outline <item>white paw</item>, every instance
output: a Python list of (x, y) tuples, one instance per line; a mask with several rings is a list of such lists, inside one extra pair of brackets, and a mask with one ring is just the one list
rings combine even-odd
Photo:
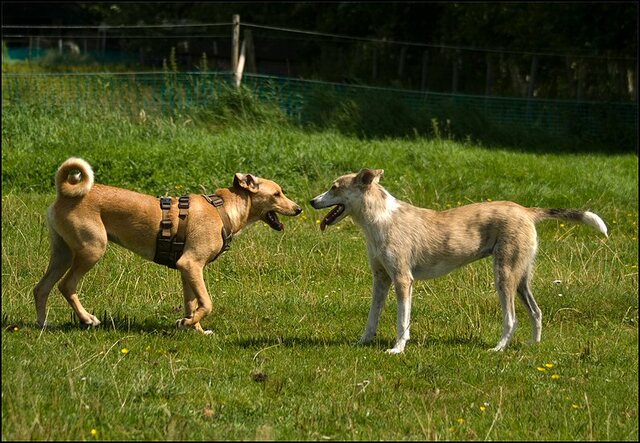
[(101, 323), (99, 319), (93, 315), (89, 315), (89, 320), (84, 323), (86, 325), (90, 327), (94, 327), (99, 325)]
[(204, 335), (212, 335), (213, 333), (213, 331), (211, 330), (205, 330), (203, 331)]
[(506, 347), (506, 345), (497, 345), (497, 346), (488, 350), (490, 352), (499, 352), (503, 351)]
[(395, 348), (387, 349), (385, 352), (388, 354), (399, 354), (403, 353), (404, 349), (401, 349), (394, 347)]

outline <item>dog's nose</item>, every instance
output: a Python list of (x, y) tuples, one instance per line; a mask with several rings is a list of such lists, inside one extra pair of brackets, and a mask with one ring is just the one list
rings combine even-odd
[(295, 215), (298, 215), (303, 212), (302, 208), (298, 207), (295, 210)]

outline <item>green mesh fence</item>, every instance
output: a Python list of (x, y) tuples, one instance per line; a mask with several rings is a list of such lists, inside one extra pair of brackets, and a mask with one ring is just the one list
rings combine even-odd
[[(276, 77), (252, 74), (245, 74), (242, 85), (252, 91), (259, 98), (277, 103), (287, 114), (303, 123), (311, 106), (317, 106), (319, 97), (330, 95), (333, 100), (341, 101), (380, 97), (391, 97), (413, 111), (443, 119), (452, 118), (474, 120), (482, 124), (552, 135), (589, 137), (603, 140), (623, 137), (627, 140), (636, 140), (638, 115), (636, 103), (611, 103), (491, 97), (435, 93), (383, 88)], [(93, 110), (103, 107), (131, 112), (137, 114), (141, 111), (171, 113), (196, 107), (206, 107), (216, 101), (224, 89), (233, 87), (232, 76), (229, 72), (199, 73), (142, 72), (138, 73), (26, 74), (2, 74), (3, 106), (36, 106), (49, 108), (53, 112), (73, 108)]]

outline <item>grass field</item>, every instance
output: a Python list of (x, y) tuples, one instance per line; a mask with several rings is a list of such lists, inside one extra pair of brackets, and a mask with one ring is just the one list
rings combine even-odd
[[(537, 152), (421, 138), (361, 140), (330, 131), (310, 132), (285, 124), (272, 125), (243, 120), (227, 125), (201, 125), (187, 115), (170, 118), (151, 115), (140, 121), (105, 112), (60, 114), (14, 109), (3, 109), (2, 192), (2, 440), (406, 440), (638, 440), (638, 167), (636, 154), (552, 154), (548, 148)], [(202, 325), (214, 331), (211, 337), (174, 329), (174, 321), (182, 316), (180, 280), (177, 272), (144, 260), (115, 245), (81, 283), (79, 295), (86, 308), (104, 321), (97, 329), (82, 329), (56, 288), (49, 299), (49, 318), (56, 326), (42, 331), (36, 326), (32, 289), (46, 269), (49, 248), (44, 212), (54, 198), (53, 176), (58, 164), (71, 155), (83, 157), (94, 166), (97, 181), (155, 195), (209, 192), (230, 185), (234, 172), (249, 172), (278, 181), (305, 210), (299, 218), (281, 218), (286, 227), (282, 234), (257, 223), (234, 240), (231, 249), (204, 271), (215, 309)], [(610, 227), (608, 240), (587, 227), (551, 221), (538, 225), (540, 247), (532, 289), (544, 314), (541, 345), (529, 346), (530, 328), (525, 311), (517, 304), (520, 327), (511, 346), (503, 353), (488, 352), (501, 335), (501, 317), (489, 259), (477, 262), (442, 278), (415, 284), (411, 338), (404, 355), (392, 356), (382, 352), (394, 342), (396, 301), (392, 293), (382, 316), (377, 341), (371, 346), (355, 345), (364, 328), (369, 307), (371, 279), (363, 236), (349, 219), (321, 234), (318, 225), (325, 212), (312, 209), (307, 201), (327, 188), (336, 176), (365, 167), (385, 168), (382, 184), (397, 198), (435, 210), (485, 200), (512, 200), (528, 206), (583, 208), (599, 213)]]

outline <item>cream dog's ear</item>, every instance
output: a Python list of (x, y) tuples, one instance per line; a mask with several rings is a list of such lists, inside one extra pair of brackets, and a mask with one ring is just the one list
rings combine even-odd
[(236, 173), (234, 177), (234, 186), (237, 187), (242, 188), (250, 192), (254, 193), (258, 192), (259, 187), (258, 182), (256, 177), (250, 174)]
[(372, 169), (364, 168), (360, 170), (355, 179), (357, 183), (364, 185), (377, 184), (384, 173), (384, 169)]

